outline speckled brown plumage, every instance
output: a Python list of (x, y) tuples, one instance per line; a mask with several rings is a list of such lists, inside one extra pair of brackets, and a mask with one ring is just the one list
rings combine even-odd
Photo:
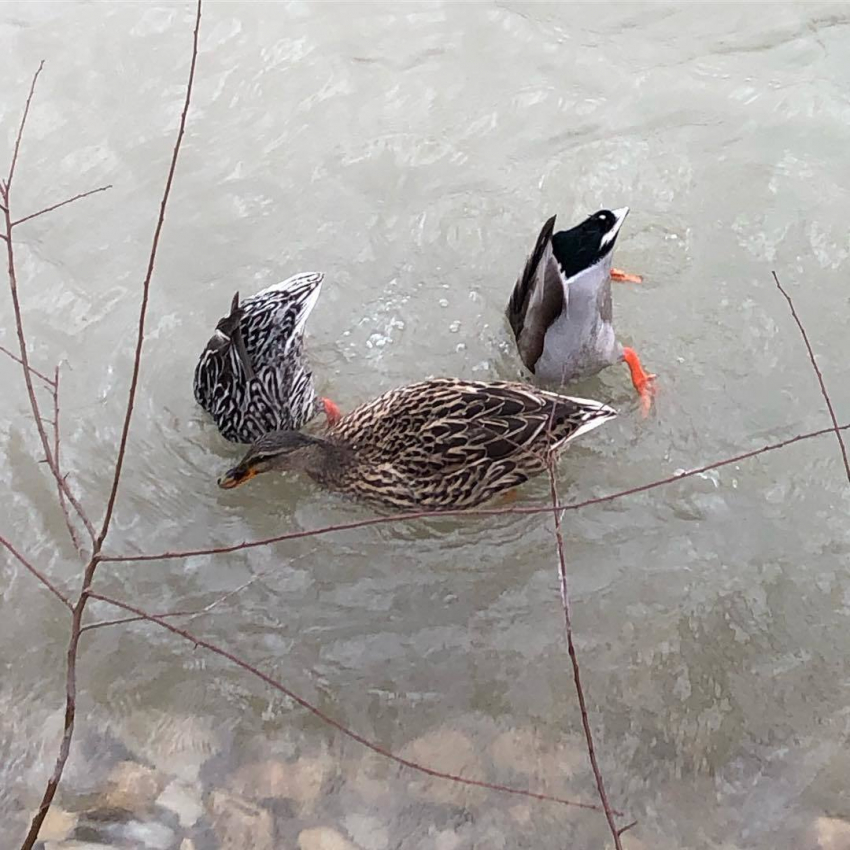
[(451, 509), (475, 507), (545, 471), (548, 463), (568, 441), (617, 415), (611, 408), (598, 402), (564, 396), (517, 383), (468, 381), (439, 377), (395, 389), (351, 411), (320, 438), (290, 431), (269, 433), (255, 442), (241, 463), (219, 481), (225, 488), (234, 486), (261, 472), (274, 469), (306, 472), (323, 487), (372, 503), (396, 509)]

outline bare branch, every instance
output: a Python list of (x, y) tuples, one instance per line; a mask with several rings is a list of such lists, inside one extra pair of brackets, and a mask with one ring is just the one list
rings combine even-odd
[[(33, 369), (29, 366), (22, 313), (18, 295), (14, 251), (11, 237), (6, 243), (8, 264), (7, 268), (20, 350), (20, 358), (15, 358), (22, 365), (27, 392), (46, 461), (59, 487), (73, 506), (83, 522), (92, 540), (95, 541), (95, 531), (82, 506), (76, 498), (56, 465), (34, 389), (32, 378)], [(9, 212), (5, 211), (6, 234), (10, 237), (10, 223)]]
[[(37, 810), (32, 819), (20, 850), (32, 850), (60, 782), (70, 751), (76, 716), (76, 672), (83, 617), (90, 594), (90, 589), (100, 558), (100, 551), (109, 527), (121, 473), (138, 380), (150, 282), (167, 203), (181, 141), (184, 133), (198, 51), (198, 37), (202, 0), (198, 0), (190, 70), (185, 103), (162, 201), (143, 289), (139, 323), (139, 331), (130, 390), (112, 486), (101, 531), (98, 536), (84, 514), (80, 513), (93, 541), (92, 556), (84, 571), (80, 593), (73, 610), (70, 639), (67, 652), (65, 713), (63, 733), (54, 767)], [(11, 235), (11, 223), (7, 190), (5, 215), (10, 280), (25, 378), (46, 456), (53, 472), (72, 505), (81, 510), (60, 473), (51, 452), (38, 408), (27, 363), (26, 348), (17, 293)]]
[[(27, 367), (31, 373), (43, 381), (48, 387), (53, 388), (54, 384), (52, 379), (28, 364)], [(20, 365), (24, 365), (23, 360), (12, 352), (0, 345), (0, 352), (5, 354)]]
[(568, 587), (566, 559), (561, 524), (561, 512), (557, 508), (559, 501), (554, 466), (554, 462), (550, 460), (548, 468), (550, 485), (551, 505), (555, 523), (555, 534), (558, 558), (559, 584), (565, 623), (565, 632), (569, 656), (572, 667), (574, 681), (588, 753), (598, 792), (615, 845), (615, 850), (622, 850), (620, 835), (614, 819), (614, 814), (607, 796), (602, 775), (597, 760), (581, 678), (579, 664), (573, 638), (570, 601)]
[(75, 201), (112, 188), (111, 184), (78, 194), (68, 199), (45, 208), (26, 216), (12, 222), (10, 227), (15, 227), (25, 222), (33, 219), (71, 203)]
[(16, 328), (20, 350), (20, 357), (15, 359), (22, 365), (26, 387), (39, 436), (47, 463), (57, 483), (82, 520), (92, 540), (95, 541), (95, 531), (82, 506), (76, 498), (56, 465), (33, 386), (32, 371), (28, 361), (27, 346), (23, 323), (23, 319), (18, 292), (14, 248), (11, 236), (11, 221), (7, 195), (7, 208), (4, 212), (6, 234), (7, 270), (14, 311)]
[[(87, 624), (82, 626), (80, 630), (81, 634), (101, 628), (138, 622), (149, 622), (148, 617), (138, 616), (133, 616), (106, 620), (102, 620)], [(151, 616), (156, 616), (162, 619), (186, 616), (193, 617), (205, 612), (201, 611), (187, 611), (167, 612)]]
[[(546, 505), (437, 511), (419, 511), (382, 516), (282, 534), (272, 537), (217, 547), (147, 554), (104, 555), (101, 560), (105, 562), (128, 562), (157, 561), (228, 553), (259, 547), (290, 540), (316, 536), (373, 526), (417, 520), (428, 520), (449, 517), (488, 517), (506, 515), (527, 515), (552, 512), (553, 507)], [(834, 427), (802, 434), (690, 470), (634, 487), (575, 503), (556, 506), (559, 511), (573, 511), (634, 495), (767, 453), (785, 448), (796, 443), (834, 433)], [(850, 429), (849, 423), (838, 427), (839, 432)]]
[(600, 807), (596, 805), (467, 778), (439, 771), (396, 755), (353, 731), (248, 662), (228, 651), (167, 622), (132, 605), (92, 591), (89, 598), (102, 601), (132, 613), (143, 619), (157, 624), (178, 636), (192, 643), (226, 659), (260, 679), (350, 739), (398, 764), (418, 772), (457, 783), (560, 804), (599, 811)]
[(130, 426), (132, 418), (141, 364), (142, 351), (145, 338), (145, 327), (151, 279), (153, 274), (160, 236), (164, 223), (166, 208), (170, 193), (190, 105), (198, 51), (198, 36), (201, 17), (201, 0), (198, 0), (193, 40), (193, 48), (185, 99), (177, 137), (174, 147), (152, 242), (147, 271), (142, 286), (142, 295), (134, 360), (125, 417), (120, 439), (113, 480), (101, 529), (97, 539), (96, 549), (99, 551), (108, 533), (121, 476)]
[(24, 111), (22, 116), (17, 135), (12, 158), (8, 175), (4, 185), (2, 191), (6, 205), (4, 212), (8, 214), (9, 200), (9, 195), (14, 174), (17, 163), (21, 141), (28, 115), (36, 84), (44, 65), (44, 60), (41, 60), (38, 68), (34, 75), (27, 98)]
[(0, 535), (0, 543), (39, 581), (70, 610), (73, 610), (73, 606), (67, 596), (60, 591), (42, 572), (32, 565), (30, 561), (24, 556), (5, 538)]
[[(54, 437), (53, 455), (56, 468), (61, 473), (60, 448), (60, 432), (59, 379), (60, 374), (58, 364), (55, 369), (52, 394), (54, 407), (54, 417), (53, 421)], [(57, 493), (60, 506), (64, 515), (69, 534), (76, 549), (81, 558), (85, 558), (84, 550), (70, 515), (62, 486), (57, 482)], [(67, 481), (67, 477), (63, 476), (63, 480)]]
[(791, 297), (781, 284), (775, 271), (771, 271), (776, 285), (788, 304), (793, 318), (799, 329), (808, 352), (809, 358), (818, 380), (822, 395), (826, 403), (833, 425), (833, 429), (839, 444), (848, 480), (850, 482), (850, 461), (837, 419), (831, 399), (827, 391), (822, 373), (817, 363), (807, 332), (798, 315)]

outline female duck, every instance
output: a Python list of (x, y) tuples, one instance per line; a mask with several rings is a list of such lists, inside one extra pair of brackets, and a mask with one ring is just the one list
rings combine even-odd
[(250, 448), (242, 461), (219, 479), (219, 486), (230, 489), (263, 472), (274, 470), (305, 472), (322, 487), (374, 504), (398, 510), (470, 509), (544, 471), (568, 442), (615, 416), (615, 411), (602, 403), (558, 395), (518, 383), (467, 381), (449, 378), (438, 378), (397, 388), (359, 407), (337, 421), (322, 438), (291, 431), (277, 431), (261, 437)]
[(303, 336), (305, 323), (319, 296), (324, 275), (318, 273), (303, 273), (269, 287), (240, 303), (238, 291), (234, 296), (229, 315), (221, 319), (202, 353), (194, 374), (194, 394), (197, 401), (212, 417), (223, 437), (231, 441), (249, 443), (269, 431), (300, 428), (319, 411), (324, 410), (329, 422), (339, 417), (339, 412), (333, 402), (315, 396), (312, 373), (303, 353)]

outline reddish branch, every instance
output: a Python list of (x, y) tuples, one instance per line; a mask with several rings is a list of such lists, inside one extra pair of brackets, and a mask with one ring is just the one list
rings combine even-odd
[(817, 363), (813, 349), (804, 326), (798, 315), (794, 304), (790, 296), (780, 283), (776, 271), (771, 272), (777, 287), (787, 302), (794, 320), (801, 334), (808, 353), (809, 358), (819, 383), (822, 395), (824, 399), (833, 424), (833, 429), (839, 444), (848, 481), (850, 481), (850, 461), (837, 419), (831, 399), (828, 393), (822, 373)]
[(13, 155), (7, 179), (0, 187), (0, 195), (4, 200), (3, 214), (6, 236), (7, 268), (20, 352), (20, 357), (15, 359), (21, 363), (26, 387), (46, 461), (59, 487), (63, 492), (82, 520), (93, 541), (95, 540), (95, 532), (81, 505), (72, 492), (56, 464), (41, 415), (32, 380), (33, 369), (29, 365), (22, 313), (18, 294), (12, 228), (10, 193), (21, 142), (36, 83), (43, 67), (42, 61), (32, 80), (23, 115), (19, 126)]
[[(267, 538), (224, 546), (149, 554), (103, 555), (102, 562), (123, 562), (156, 561), (227, 553), (264, 546), (279, 542), (351, 530), (378, 525), (424, 519), (436, 519), (455, 516), (480, 517), (550, 513), (554, 508), (549, 504), (544, 506), (512, 507), (486, 509), (435, 511), (420, 511), (377, 517), (287, 533)], [(644, 492), (766, 453), (785, 448), (796, 443), (833, 433), (834, 427), (802, 434), (690, 470), (634, 487), (570, 504), (556, 506), (561, 512), (572, 511), (609, 502)], [(850, 429), (849, 423), (838, 427), (839, 432)]]
[[(42, 380), (48, 387), (52, 388), (54, 384), (52, 379), (51, 379), (43, 373), (31, 366), (27, 366), (27, 367), (31, 373)], [(24, 365), (24, 361), (19, 357), (4, 347), (0, 345), (0, 351), (22, 366)]]
[(230, 652), (135, 606), (92, 591), (89, 596), (127, 611), (146, 621), (153, 622), (196, 646), (201, 647), (228, 660), (261, 680), (319, 718), (348, 738), (404, 767), (427, 775), (461, 784), (544, 801), (599, 811), (600, 807), (596, 805), (467, 778), (437, 770), (399, 756), (358, 734), (304, 699), (253, 665)]
[(620, 836), (605, 788), (603, 779), (596, 755), (583, 686), (581, 682), (580, 668), (574, 643), (571, 619), (571, 610), (568, 586), (566, 561), (561, 522), (562, 511), (558, 510), (559, 500), (555, 476), (554, 464), (550, 462), (548, 471), (550, 483), (551, 506), (555, 524), (555, 534), (558, 558), (559, 585), (565, 624), (565, 632), (569, 656), (572, 668), (574, 683), (579, 705), (582, 725), (590, 761), (598, 792), (607, 821), (614, 840), (615, 850), (623, 850)]
[[(20, 850), (32, 850), (57, 789), (69, 755), (76, 717), (76, 674), (79, 643), (82, 631), (82, 622), (96, 569), (101, 559), (100, 552), (109, 527), (121, 474), (138, 381), (150, 284), (167, 205), (190, 103), (198, 50), (198, 37), (201, 14), (201, 0), (198, 0), (193, 40), (192, 56), (184, 106), (155, 230), (143, 290), (136, 349), (129, 395), (112, 485), (101, 531), (96, 536), (92, 525), (78, 507), (93, 541), (92, 556), (84, 571), (80, 593), (73, 607), (70, 639), (67, 652), (65, 713), (63, 734), (54, 768)], [(8, 193), (24, 125), (41, 64), (33, 80), (15, 148), (12, 166), (4, 191), (6, 231), (9, 272), (25, 378), (46, 456), (57, 481), (73, 505), (78, 506), (58, 469), (50, 449), (35, 397), (26, 356), (26, 345), (17, 295)]]
[(145, 336), (145, 327), (151, 279), (153, 274), (159, 241), (164, 222), (167, 203), (169, 198), (190, 104), (198, 50), (198, 35), (201, 16), (201, 0), (198, 0), (194, 34), (193, 48), (186, 94), (177, 137), (160, 206), (160, 211), (155, 229), (146, 273), (142, 286), (142, 296), (139, 315), (137, 339), (127, 406), (119, 446), (112, 485), (101, 530), (97, 540), (98, 551), (107, 536), (121, 476), (130, 426), (133, 414)]
[(15, 227), (21, 224), (66, 205), (94, 194), (105, 191), (113, 187), (111, 184), (84, 192), (28, 215), (12, 222), (10, 227)]
[(9, 213), (9, 201), (8, 197), (11, 187), (17, 163), (22, 137), (32, 100), (36, 84), (44, 65), (44, 60), (41, 60), (38, 68), (34, 75), (26, 101), (24, 110), (17, 134), (9, 171), (5, 184), (0, 188), (4, 197), (4, 212)]
[[(188, 617), (188, 622), (207, 613), (242, 591), (255, 582), (264, 573), (259, 573), (241, 585), (223, 594), (207, 605), (200, 609), (189, 611), (171, 611), (153, 615), (161, 618)], [(97, 621), (82, 627), (82, 632), (89, 631), (105, 627), (144, 621), (146, 617), (126, 617), (109, 620)]]
[(40, 582), (70, 610), (73, 610), (73, 606), (67, 596), (60, 591), (57, 587), (22, 554), (17, 550), (11, 542), (0, 536), (0, 543)]
[[(59, 366), (55, 367), (52, 391), (54, 410), (53, 426), (54, 430), (54, 444), (53, 451), (56, 468), (61, 472), (60, 447), (60, 417), (59, 394)], [(83, 547), (73, 523), (62, 487), (57, 484), (57, 493), (60, 506), (63, 512), (70, 537), (81, 559), (85, 557)]]

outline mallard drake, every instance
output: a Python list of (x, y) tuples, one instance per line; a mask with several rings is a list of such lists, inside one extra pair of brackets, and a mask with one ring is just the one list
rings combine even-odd
[(221, 319), (201, 355), (194, 374), (194, 394), (197, 401), (212, 417), (223, 437), (231, 441), (249, 443), (269, 431), (301, 428), (319, 411), (324, 411), (330, 423), (340, 416), (339, 411), (333, 401), (315, 396), (312, 373), (303, 352), (303, 335), (305, 323), (319, 296), (324, 274), (312, 272), (300, 274), (266, 288), (240, 303), (238, 291), (233, 297), (230, 313)]
[(556, 215), (546, 221), (512, 293), (506, 311), (523, 363), (541, 381), (561, 385), (592, 375), (612, 364), (624, 361), (629, 367), (633, 384), (640, 396), (644, 414), (649, 410), (654, 392), (654, 375), (645, 373), (635, 349), (621, 346), (616, 337), (612, 320), (611, 279), (639, 281), (637, 277), (612, 268), (614, 244), (629, 210), (625, 207), (613, 211), (601, 210), (569, 230), (554, 232)]
[(613, 409), (599, 402), (563, 396), (519, 383), (466, 381), (452, 378), (436, 378), (394, 389), (344, 415), (321, 438), (289, 430), (265, 434), (252, 445), (242, 460), (219, 479), (219, 486), (229, 489), (270, 470), (304, 472), (324, 488), (395, 510), (431, 510), (472, 508), (537, 476), (568, 442), (617, 415)]

